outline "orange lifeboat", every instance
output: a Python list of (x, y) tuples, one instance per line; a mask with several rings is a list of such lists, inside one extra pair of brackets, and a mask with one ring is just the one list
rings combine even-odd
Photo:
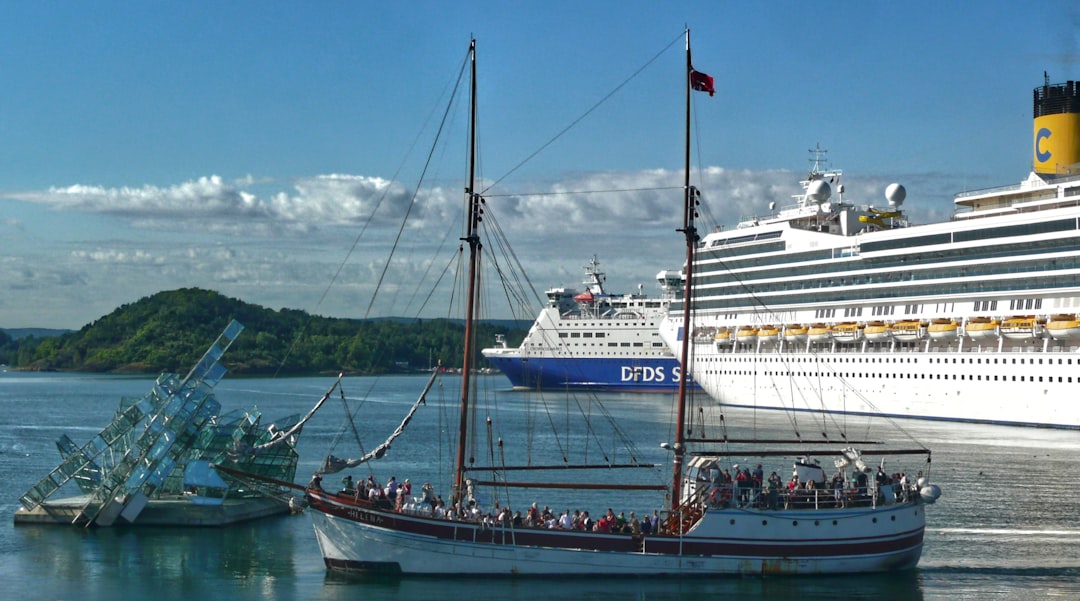
[(802, 343), (806, 342), (808, 335), (808, 329), (806, 326), (799, 324), (792, 324), (785, 327), (783, 331), (783, 336), (786, 341), (792, 343)]
[(1001, 326), (1001, 334), (1006, 338), (1012, 340), (1027, 340), (1035, 338), (1041, 334), (1042, 328), (1042, 324), (1033, 316), (1016, 316), (1004, 320)]
[(928, 327), (928, 335), (935, 340), (950, 340), (958, 337), (959, 324), (954, 320), (950, 319), (934, 319)]
[(1056, 340), (1073, 340), (1080, 339), (1080, 322), (1075, 314), (1053, 315), (1046, 326), (1047, 332)]
[(874, 321), (867, 324), (864, 329), (864, 335), (867, 340), (874, 342), (879, 342), (888, 340), (891, 336), (891, 326), (881, 321)]
[(759, 330), (752, 326), (740, 326), (736, 333), (736, 342), (750, 344), (756, 342), (758, 336)]
[(714, 341), (717, 346), (726, 346), (732, 343), (731, 329), (724, 327), (722, 328), (718, 328), (714, 336)]
[(966, 335), (975, 340), (983, 340), (996, 339), (999, 335), (1000, 321), (989, 317), (974, 317), (968, 321), (964, 329)]
[(778, 342), (781, 337), (781, 329), (773, 325), (765, 325), (758, 329), (758, 340), (763, 343), (768, 344), (773, 344)]
[(917, 320), (905, 320), (894, 322), (891, 327), (893, 337), (897, 340), (903, 342), (909, 342), (918, 340), (924, 337), (926, 330), (926, 324)]
[(820, 343), (831, 341), (831, 327), (825, 324), (816, 323), (811, 325), (808, 331), (808, 337), (811, 342)]
[(865, 326), (863, 324), (852, 322), (846, 322), (833, 326), (831, 329), (833, 339), (841, 343), (854, 343), (862, 340)]

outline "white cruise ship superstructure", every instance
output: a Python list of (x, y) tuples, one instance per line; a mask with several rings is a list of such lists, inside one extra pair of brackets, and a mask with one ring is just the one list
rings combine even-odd
[[(959, 421), (1080, 428), (1080, 228), (1080, 81), (1035, 87), (1034, 171), (1018, 185), (964, 193), (955, 196), (955, 216), (947, 222), (910, 226), (902, 214), (904, 187), (892, 183), (886, 191), (887, 210), (852, 204), (844, 199), (839, 172), (813, 169), (796, 204), (771, 216), (747, 221), (734, 230), (713, 232), (702, 238), (694, 259), (690, 365), (694, 380), (723, 405), (889, 415)], [(676, 349), (683, 331), (681, 300), (674, 303), (661, 329), (666, 343)]]

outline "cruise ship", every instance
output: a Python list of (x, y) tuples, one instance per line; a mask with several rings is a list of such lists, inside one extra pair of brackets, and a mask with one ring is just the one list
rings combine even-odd
[[(1080, 428), (1080, 286), (1080, 82), (1047, 83), (1034, 89), (1034, 171), (1017, 185), (961, 193), (954, 197), (954, 216), (946, 222), (910, 225), (903, 216), (904, 187), (891, 183), (884, 192), (889, 205), (880, 209), (847, 201), (838, 171), (813, 168), (794, 204), (767, 216), (746, 220), (737, 229), (708, 233), (698, 245), (692, 267), (693, 299), (688, 363), (694, 379), (712, 397), (724, 405), (1066, 428)], [(683, 334), (682, 301), (677, 300), (660, 329), (669, 347), (678, 349)]]
[(651, 297), (639, 291), (631, 294), (611, 294), (604, 291), (605, 276), (595, 255), (585, 269), (582, 291), (561, 286), (546, 291), (547, 305), (542, 309), (519, 347), (511, 349), (502, 338), (496, 340), (496, 346), (481, 351), (487, 359), (507, 376), (515, 389), (544, 390), (640, 391), (644, 392), (677, 390), (681, 369), (673, 354), (660, 337), (659, 328), (669, 305), (681, 292), (682, 276), (677, 270), (662, 270), (656, 277), (662, 291), (659, 296)]

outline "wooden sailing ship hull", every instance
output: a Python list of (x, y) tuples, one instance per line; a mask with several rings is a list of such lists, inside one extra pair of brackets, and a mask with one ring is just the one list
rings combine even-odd
[(682, 576), (857, 573), (890, 571), (915, 567), (921, 554), (925, 525), (924, 504), (918, 501), (876, 507), (774, 510), (751, 510), (744, 508), (709, 508), (685, 534), (662, 533), (643, 536), (481, 525), (377, 508), (370, 503), (319, 491), (309, 491), (310, 514), (327, 569), (336, 571), (406, 575), (637, 575), (641, 574)]

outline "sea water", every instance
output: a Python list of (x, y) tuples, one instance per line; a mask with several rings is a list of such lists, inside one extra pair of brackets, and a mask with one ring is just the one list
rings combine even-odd
[[(898, 574), (784, 578), (667, 579), (644, 573), (637, 578), (610, 577), (521, 579), (433, 578), (371, 579), (342, 577), (325, 571), (308, 515), (284, 516), (221, 528), (84, 528), (12, 524), (19, 497), (61, 461), (54, 442), (63, 433), (82, 445), (110, 421), (121, 397), (142, 397), (153, 383), (150, 378), (6, 372), (0, 375), (0, 546), (0, 599), (232, 600), (241, 599), (501, 599), (572, 600), (725, 598), (793, 600), (1008, 599), (1080, 599), (1080, 432), (1073, 431), (900, 420), (896, 429), (933, 450), (932, 480), (942, 487), (943, 497), (928, 509), (924, 552), (918, 569)], [(346, 457), (359, 456), (353, 447), (374, 448), (398, 425), (423, 385), (425, 376), (345, 379), (346, 401), (335, 395), (300, 434), (298, 480), (301, 484), (319, 467), (329, 450)], [(456, 427), (457, 383), (454, 379), (437, 384), (406, 432), (370, 470), (381, 483), (391, 475), (411, 478), (416, 495), (421, 481), (435, 478), (452, 459), (442, 443)], [(332, 378), (242, 379), (226, 377), (215, 390), (224, 411), (257, 407), (265, 425), (285, 416), (306, 413), (333, 382)], [(670, 397), (666, 394), (599, 395), (604, 408), (572, 406), (594, 415), (607, 411), (630, 437), (638, 437), (640, 460), (663, 462), (667, 457), (658, 443), (669, 439)], [(477, 422), (543, 424), (567, 418), (567, 401), (553, 394), (536, 401), (508, 390), (501, 376), (483, 376), (482, 385), (496, 390), (506, 409), (486, 409)], [(742, 411), (724, 416), (729, 423), (739, 420), (773, 432), (793, 419), (775, 412)], [(474, 450), (478, 466), (499, 461), (499, 449), (483, 444)], [(561, 454), (570, 440), (533, 441), (534, 451)], [(585, 450), (600, 454), (606, 432), (595, 433), (596, 448)], [(346, 413), (355, 413), (357, 428), (342, 428)], [(795, 417), (807, 431), (813, 430), (813, 416)], [(625, 509), (649, 509), (628, 496)], [(529, 498), (515, 500), (523, 509)]]

